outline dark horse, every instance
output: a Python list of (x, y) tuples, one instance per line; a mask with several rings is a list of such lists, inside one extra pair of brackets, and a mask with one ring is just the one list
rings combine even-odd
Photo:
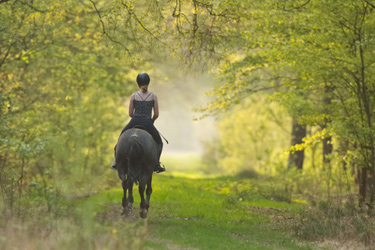
[[(122, 203), (125, 215), (130, 215), (132, 211), (133, 196), (132, 191), (134, 182), (139, 184), (139, 191), (141, 199), (140, 208), (140, 216), (146, 219), (149, 206), (150, 197), (152, 192), (152, 186), (151, 188), (153, 170), (158, 163), (157, 144), (151, 135), (143, 129), (134, 128), (125, 131), (120, 137), (117, 145), (116, 154), (116, 164), (119, 176), (122, 181), (122, 185), (124, 192)], [(147, 184), (146, 195), (146, 200), (144, 196), (146, 186)], [(128, 192), (128, 198), (127, 195), (127, 190)]]

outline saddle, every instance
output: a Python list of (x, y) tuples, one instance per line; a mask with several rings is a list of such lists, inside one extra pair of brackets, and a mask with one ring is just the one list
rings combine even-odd
[(146, 129), (147, 128), (141, 125), (135, 125), (133, 128), (145, 130), (147, 132), (149, 131)]

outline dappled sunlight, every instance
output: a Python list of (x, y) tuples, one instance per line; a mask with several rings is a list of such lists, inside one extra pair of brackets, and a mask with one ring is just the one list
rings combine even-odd
[[(375, 80), (374, 54), (375, 0), (327, 0), (321, 1), (301, 0), (206, 0), (202, 1), (138, 0), (41, 1), (25, 0), (0, 0), (0, 249), (128, 249), (132, 250), (197, 249), (371, 249), (375, 242)], [(114, 153), (120, 133), (130, 120), (137, 124), (145, 124), (155, 141), (143, 130), (147, 142), (121, 142)], [(154, 93), (139, 92), (141, 100), (130, 97), (140, 88), (136, 79), (140, 72), (147, 72), (148, 76), (141, 84), (141, 89)], [(122, 193), (134, 182), (133, 198)], [(143, 189), (153, 172), (152, 189)], [(166, 169), (160, 168), (157, 158), (163, 147), (160, 161)], [(132, 140), (141, 136), (131, 133)]]

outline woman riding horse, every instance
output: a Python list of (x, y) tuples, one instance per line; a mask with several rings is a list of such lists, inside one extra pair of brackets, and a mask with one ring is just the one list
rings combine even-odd
[[(158, 154), (159, 164), (155, 167), (154, 171), (158, 173), (165, 171), (165, 167), (160, 165), (160, 158), (163, 146), (163, 144), (159, 133), (154, 125), (154, 121), (158, 118), (159, 114), (158, 101), (157, 96), (148, 90), (148, 88), (150, 81), (150, 76), (146, 73), (143, 72), (138, 74), (136, 80), (140, 90), (137, 92), (132, 94), (129, 105), (129, 115), (132, 119), (130, 121), (121, 132), (120, 136), (127, 130), (136, 127), (140, 127), (144, 128), (151, 134), (153, 138), (156, 142), (158, 147)], [(114, 162), (110, 168), (117, 169)], [(115, 151), (116, 153), (116, 146)]]

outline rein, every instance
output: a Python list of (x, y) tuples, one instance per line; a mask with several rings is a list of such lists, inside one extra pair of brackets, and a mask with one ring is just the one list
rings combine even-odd
[(159, 132), (159, 135), (164, 139), (167, 144), (169, 144), (168, 140)]

